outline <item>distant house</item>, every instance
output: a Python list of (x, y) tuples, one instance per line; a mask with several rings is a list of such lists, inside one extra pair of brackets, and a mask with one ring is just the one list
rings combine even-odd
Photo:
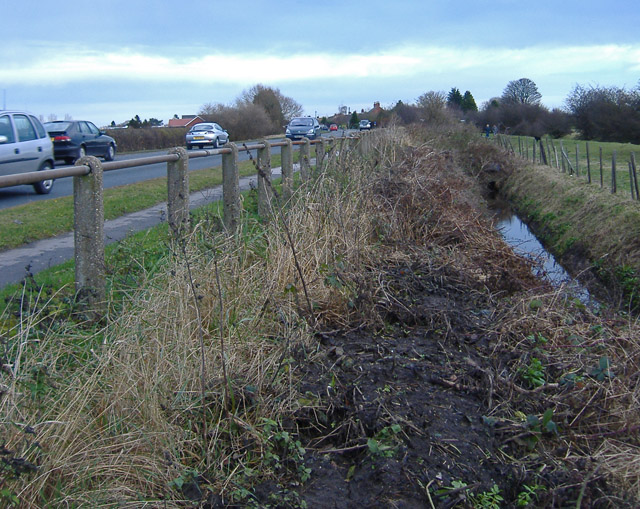
[(184, 115), (179, 119), (174, 118), (170, 119), (168, 123), (168, 127), (172, 127), (189, 128), (195, 124), (206, 121), (203, 118), (197, 115)]

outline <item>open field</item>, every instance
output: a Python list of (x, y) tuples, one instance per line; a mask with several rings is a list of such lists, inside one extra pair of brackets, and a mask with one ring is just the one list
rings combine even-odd
[[(612, 162), (615, 153), (616, 163), (616, 173), (617, 193), (627, 197), (631, 197), (630, 178), (628, 165), (633, 153), (636, 158), (636, 167), (638, 163), (640, 154), (640, 146), (627, 143), (619, 143), (592, 141), (588, 142), (573, 138), (564, 138), (560, 140), (546, 138), (542, 140), (546, 149), (550, 154), (549, 165), (558, 168), (562, 168), (561, 150), (563, 146), (572, 166), (572, 171), (582, 178), (587, 180), (590, 171), (592, 183), (610, 191), (612, 187)], [(535, 140), (530, 137), (509, 136), (511, 144), (516, 152), (529, 159), (533, 158), (533, 150), (532, 146)], [(536, 160), (540, 161), (539, 149), (536, 145)]]

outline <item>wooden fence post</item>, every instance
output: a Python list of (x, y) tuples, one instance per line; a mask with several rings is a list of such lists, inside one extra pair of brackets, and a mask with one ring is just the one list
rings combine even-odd
[(240, 220), (242, 208), (240, 198), (238, 160), (238, 146), (234, 143), (229, 143), (227, 147), (231, 152), (222, 154), (223, 192), (223, 223), (227, 231), (232, 234), (237, 230)]
[(178, 161), (171, 161), (167, 163), (167, 183), (168, 195), (167, 214), (169, 227), (177, 238), (189, 224), (189, 186), (188, 163), (188, 157), (186, 149), (182, 147), (176, 147), (169, 151), (170, 155), (174, 154), (178, 156)]
[(634, 152), (631, 152), (630, 157), (630, 162), (632, 170), (633, 180), (633, 186), (635, 190), (636, 200), (640, 200), (640, 190), (638, 184), (637, 173), (636, 169), (635, 154)]
[(614, 194), (617, 192), (617, 188), (616, 167), (616, 152), (614, 149), (612, 156), (612, 160), (611, 181), (611, 193)]
[(293, 190), (293, 162), (292, 143), (290, 139), (285, 140), (286, 145), (281, 147), (281, 163), (282, 185), (282, 191), (283, 199), (285, 203), (291, 198)]
[(103, 181), (103, 169), (102, 164), (94, 155), (78, 159), (75, 164), (87, 166), (91, 169), (89, 175), (73, 177), (74, 203), (75, 284), (77, 297), (88, 309), (101, 315), (105, 311), (106, 301), (106, 295), (104, 226)]
[(548, 165), (547, 156), (545, 152), (544, 145), (542, 139), (542, 137), (539, 141), (539, 147), (540, 151), (541, 161), (544, 165)]
[(310, 174), (310, 142), (308, 138), (304, 138), (303, 140), (304, 144), (300, 146), (300, 159), (299, 157), (301, 179), (305, 182), (309, 180)]
[(575, 170), (576, 176), (579, 176), (579, 144), (576, 142), (575, 150), (576, 164)]
[(587, 169), (588, 183), (591, 183), (592, 181), (591, 177), (590, 158), (589, 144), (590, 143), (586, 142), (586, 151), (587, 165)]
[(599, 158), (600, 178), (600, 185), (602, 189), (604, 184), (603, 171), (603, 152), (602, 147), (599, 147)]
[(260, 142), (264, 146), (257, 149), (258, 179), (258, 214), (260, 218), (268, 218), (271, 213), (271, 202), (273, 195), (271, 184), (272, 171), (271, 170), (271, 147), (267, 140), (261, 140)]

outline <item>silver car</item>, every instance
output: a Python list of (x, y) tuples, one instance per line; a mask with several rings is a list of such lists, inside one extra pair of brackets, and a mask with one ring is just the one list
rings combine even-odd
[(186, 134), (186, 146), (188, 150), (197, 147), (202, 148), (206, 146), (212, 146), (214, 149), (227, 143), (229, 139), (228, 132), (216, 123), (211, 122), (195, 124)]
[[(0, 110), (0, 174), (1, 176), (52, 169), (54, 165), (53, 145), (49, 136), (40, 121), (34, 115), (21, 111)], [(32, 184), (37, 194), (47, 194), (52, 190), (54, 180), (50, 179)]]
[(296, 117), (291, 120), (287, 126), (285, 132), (286, 137), (293, 140), (300, 139), (305, 137), (309, 139), (315, 139), (320, 131), (320, 126), (318, 120), (312, 117)]

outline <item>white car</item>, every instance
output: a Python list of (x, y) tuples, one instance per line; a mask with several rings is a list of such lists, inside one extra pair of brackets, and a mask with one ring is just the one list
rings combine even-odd
[[(54, 165), (53, 144), (48, 134), (39, 120), (33, 115), (23, 111), (0, 110), (0, 176), (53, 169)], [(49, 179), (33, 184), (35, 191), (39, 194), (48, 194), (53, 186), (53, 180)]]
[(186, 134), (186, 146), (189, 150), (195, 147), (200, 147), (211, 146), (215, 149), (227, 143), (229, 139), (228, 132), (216, 123), (212, 122), (195, 124)]

